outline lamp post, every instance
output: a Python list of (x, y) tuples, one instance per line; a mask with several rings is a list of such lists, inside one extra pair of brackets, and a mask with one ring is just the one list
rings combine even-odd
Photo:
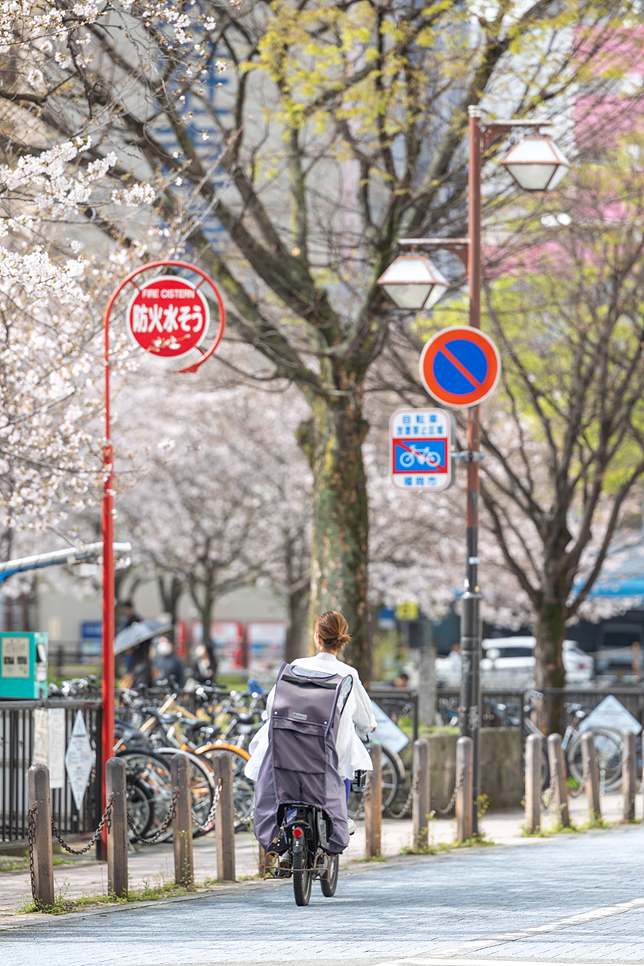
[[(415, 254), (399, 256), (377, 281), (400, 308), (430, 308), (447, 290), (447, 281), (426, 256), (416, 251), (420, 248), (443, 248), (456, 254), (466, 267), (469, 283), (469, 325), (480, 329), (482, 272), (481, 251), (482, 202), (481, 197), (482, 168), (485, 151), (495, 138), (517, 128), (532, 129), (530, 133), (513, 146), (502, 161), (514, 179), (526, 191), (544, 191), (555, 187), (571, 167), (563, 153), (548, 135), (540, 135), (540, 128), (550, 124), (544, 120), (515, 120), (483, 122), (481, 108), (469, 106), (468, 237), (451, 239), (429, 238), (399, 239), (400, 246), (410, 246)], [(479, 407), (475, 405), (467, 409), (467, 449), (461, 457), (467, 461), (466, 541), (466, 572), (462, 602), (461, 639), (462, 674), (459, 713), (459, 734), (473, 739), (473, 834), (478, 832), (477, 800), (480, 795), (480, 729), (481, 721), (480, 650), (481, 644), (479, 603), (481, 596), (478, 573), (479, 465), (481, 461)], [(412, 288), (419, 292), (414, 299)]]

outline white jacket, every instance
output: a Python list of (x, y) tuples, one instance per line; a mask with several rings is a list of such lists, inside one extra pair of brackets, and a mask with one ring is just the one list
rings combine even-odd
[[(372, 770), (371, 758), (359, 735), (366, 736), (376, 727), (376, 721), (372, 710), (371, 701), (362, 683), (356, 670), (330, 653), (322, 652), (313, 657), (296, 659), (293, 664), (302, 667), (314, 669), (329, 674), (351, 675), (353, 679), (353, 686), (341, 716), (336, 742), (340, 774), (343, 779), (351, 779), (357, 770)], [(245, 767), (245, 775), (253, 781), (257, 780), (261, 764), (268, 748), (268, 721), (261, 728), (252, 739), (249, 749), (251, 756)], [(275, 688), (272, 688), (267, 700), (267, 715), (270, 720)]]

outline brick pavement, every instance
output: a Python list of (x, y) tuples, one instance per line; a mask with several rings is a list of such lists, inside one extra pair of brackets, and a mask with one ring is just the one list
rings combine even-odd
[(644, 881), (641, 858), (644, 853), (644, 825), (629, 825), (578, 835), (567, 835), (495, 848), (466, 850), (438, 856), (400, 856), (384, 864), (352, 865), (342, 873), (336, 899), (324, 899), (316, 886), (309, 908), (296, 908), (289, 882), (243, 884), (193, 898), (49, 918), (0, 933), (3, 961), (18, 966), (74, 966), (287, 966), (416, 966), (548, 963), (644, 964)]

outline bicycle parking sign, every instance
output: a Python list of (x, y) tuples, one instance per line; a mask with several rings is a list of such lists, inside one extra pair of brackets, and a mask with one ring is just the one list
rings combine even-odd
[(394, 487), (406, 490), (445, 490), (453, 483), (451, 450), (452, 418), (444, 409), (401, 409), (394, 413), (390, 419), (391, 461), (391, 477)]

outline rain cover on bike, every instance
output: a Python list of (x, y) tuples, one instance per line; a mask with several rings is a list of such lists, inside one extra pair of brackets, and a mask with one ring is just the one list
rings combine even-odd
[(257, 780), (255, 798), (254, 829), (256, 837), (265, 850), (270, 851), (279, 840), (278, 811), (280, 805), (302, 804), (320, 807), (330, 821), (329, 852), (342, 852), (349, 843), (345, 787), (339, 772), (336, 740), (341, 714), (353, 684), (353, 678), (283, 663), (277, 680), (269, 724), (268, 750), (262, 762)]

